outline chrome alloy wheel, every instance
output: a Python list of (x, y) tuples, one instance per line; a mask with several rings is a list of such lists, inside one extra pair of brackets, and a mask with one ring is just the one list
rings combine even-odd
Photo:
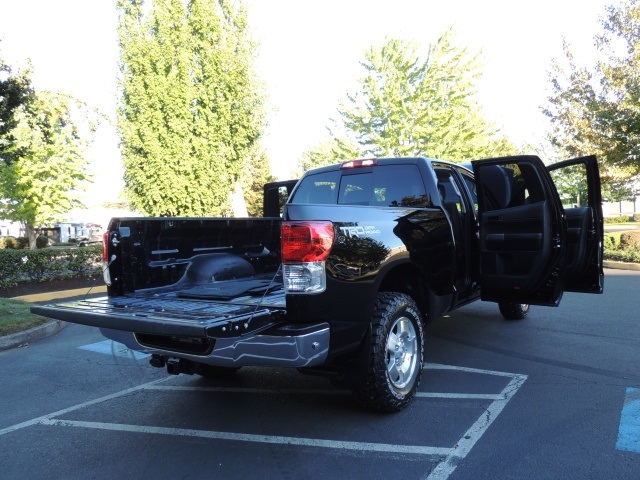
[(417, 366), (419, 359), (418, 350), (418, 340), (415, 329), (412, 323), (408, 318), (403, 316), (395, 320), (389, 332), (386, 344), (386, 367), (389, 380), (393, 386), (398, 389), (402, 389), (412, 382)]

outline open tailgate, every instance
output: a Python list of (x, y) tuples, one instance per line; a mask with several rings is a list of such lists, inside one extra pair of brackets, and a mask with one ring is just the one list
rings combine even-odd
[(104, 297), (47, 305), (35, 305), (30, 308), (33, 313), (46, 317), (84, 325), (138, 333), (160, 335), (176, 335), (190, 337), (222, 338), (235, 337), (265, 329), (280, 322), (284, 314), (284, 308), (274, 301), (257, 305), (245, 303), (215, 302), (174, 297), (166, 298), (154, 298), (134, 296)]

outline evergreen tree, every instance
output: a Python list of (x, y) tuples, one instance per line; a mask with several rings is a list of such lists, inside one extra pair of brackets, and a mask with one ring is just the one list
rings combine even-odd
[(299, 161), (297, 171), (294, 173), (299, 177), (308, 170), (332, 164), (355, 159), (361, 156), (360, 149), (360, 145), (356, 144), (344, 138), (332, 137), (305, 151)]
[(149, 10), (141, 0), (117, 0), (120, 13), (119, 38), (121, 51), (122, 99), (118, 122), (121, 135), (126, 188), (132, 207), (146, 214), (160, 216), (200, 216), (219, 215), (228, 208), (228, 197), (240, 177), (248, 155), (262, 132), (264, 120), (262, 92), (252, 70), (254, 47), (248, 36), (245, 10), (229, 0), (155, 0)]
[(370, 47), (362, 64), (366, 74), (360, 79), (360, 89), (348, 96), (339, 109), (338, 131), (346, 133), (352, 141), (360, 145), (360, 156), (426, 156), (459, 161), (513, 153), (513, 148), (506, 139), (499, 137), (496, 128), (482, 117), (480, 107), (475, 97), (475, 84), (480, 74), (480, 67), (477, 57), (470, 56), (466, 49), (455, 45), (453, 32), (449, 29), (437, 42), (430, 46), (427, 60), (420, 60), (415, 43), (396, 39), (388, 39), (379, 47)]

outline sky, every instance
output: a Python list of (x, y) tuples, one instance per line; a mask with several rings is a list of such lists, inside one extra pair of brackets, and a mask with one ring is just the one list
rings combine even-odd
[[(570, 43), (578, 61), (590, 65), (594, 54), (593, 36), (600, 31), (599, 18), (605, 14), (605, 6), (618, 0), (539, 0), (535, 2), (518, 0), (450, 0), (446, 2), (429, 0), (326, 0), (319, 2), (297, 0), (246, 0), (252, 37), (260, 43), (255, 65), (258, 76), (264, 81), (268, 99), (268, 126), (262, 141), (270, 159), (273, 173), (281, 179), (289, 178), (302, 153), (327, 137), (331, 118), (336, 118), (339, 102), (356, 89), (364, 50), (373, 45), (379, 45), (387, 36), (415, 40), (424, 56), (428, 48), (449, 26), (454, 28), (459, 44), (480, 55), (484, 65), (482, 79), (478, 84), (479, 96), (486, 118), (496, 124), (516, 145), (541, 143), (548, 127), (548, 120), (541, 112), (548, 94), (548, 73), (553, 58), (562, 59), (562, 37)], [(24, 66), (27, 58), (31, 60), (35, 88), (66, 92), (98, 108), (114, 122), (100, 127), (96, 141), (88, 153), (96, 183), (88, 191), (85, 203), (90, 205), (118, 199), (123, 173), (115, 127), (117, 96), (118, 53), (116, 35), (117, 17), (113, 0), (0, 0), (0, 56), (14, 67)]]

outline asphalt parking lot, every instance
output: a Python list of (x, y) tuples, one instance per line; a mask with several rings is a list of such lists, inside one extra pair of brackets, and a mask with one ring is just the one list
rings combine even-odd
[(147, 359), (101, 337), (96, 329), (72, 325), (57, 334), (32, 345), (0, 352), (4, 387), (0, 394), (3, 414), (0, 418), (0, 478), (288, 478), (395, 478), (418, 479), (537, 478), (640, 478), (640, 425), (635, 429), (640, 354), (639, 305), (640, 272), (607, 271), (605, 296), (567, 294), (558, 309), (534, 308), (525, 321), (503, 322), (493, 304), (475, 304), (432, 323), (428, 328), (427, 361), (418, 397), (400, 414), (382, 415), (362, 410), (347, 392), (334, 389), (325, 379), (300, 375), (296, 370), (244, 368), (231, 378), (216, 381), (187, 376), (171, 376), (149, 366)]

